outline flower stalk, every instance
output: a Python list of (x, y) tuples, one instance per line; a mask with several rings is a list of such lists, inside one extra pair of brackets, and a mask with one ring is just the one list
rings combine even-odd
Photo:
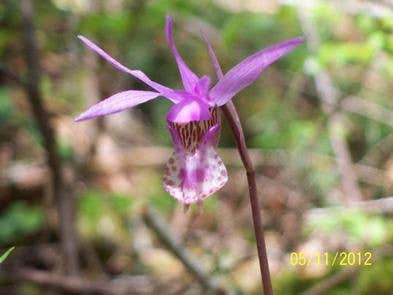
[[(233, 134), (238, 151), (244, 167), (246, 171), (249, 190), (249, 195), (252, 215), (258, 255), (261, 277), (264, 295), (272, 295), (273, 293), (267, 255), (266, 244), (262, 224), (262, 218), (260, 212), (255, 175), (255, 169), (248, 152), (242, 127), (237, 111), (231, 99), (226, 104), (221, 107), (225, 117), (228, 122)], [(203, 37), (208, 48), (209, 55), (218, 79), (220, 79), (224, 76), (220, 65), (211, 45), (206, 37), (204, 35)]]
[(260, 212), (257, 190), (255, 176), (255, 170), (249, 155), (245, 142), (243, 130), (235, 106), (231, 100), (227, 104), (221, 107), (225, 116), (225, 117), (229, 124), (235, 139), (236, 144), (246, 172), (249, 190), (249, 195), (252, 215), (258, 255), (259, 263), (264, 294), (269, 295), (273, 294), (266, 247), (265, 239), (262, 224), (262, 220)]

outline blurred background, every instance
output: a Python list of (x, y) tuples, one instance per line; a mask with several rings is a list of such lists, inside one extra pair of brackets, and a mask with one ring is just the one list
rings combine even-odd
[[(228, 168), (229, 181), (221, 191), (204, 202), (202, 211), (192, 207), (187, 212), (164, 191), (161, 184), (163, 167), (171, 152), (171, 141), (165, 126), (165, 115), (171, 103), (163, 99), (139, 106), (131, 111), (77, 124), (72, 120), (89, 106), (117, 91), (129, 89), (148, 89), (134, 78), (116, 70), (83, 46), (75, 35), (81, 34), (93, 40), (129, 67), (142, 70), (154, 80), (174, 88), (180, 87), (179, 74), (165, 40), (164, 27), (165, 15), (172, 14), (175, 20), (174, 34), (178, 48), (185, 60), (198, 75), (207, 74), (216, 79), (199, 33), (201, 28), (211, 39), (225, 72), (248, 55), (273, 43), (301, 35), (306, 37), (306, 43), (273, 65), (251, 86), (234, 98), (255, 166), (271, 273), (276, 294), (392, 294), (393, 286), (393, 102), (393, 2), (389, 0), (369, 1), (345, 1), (245, 0), (146, 0), (36, 0), (4, 0), (0, 5), (0, 255), (13, 246), (17, 247), (0, 266), (0, 294), (203, 294), (218, 292), (230, 294), (261, 294), (260, 277), (245, 174), (230, 131), (224, 119), (219, 152)], [(362, 266), (334, 265), (317, 260), (317, 253), (334, 255), (338, 251), (361, 253)], [(292, 252), (312, 258), (310, 263), (303, 264)], [(367, 250), (372, 254), (371, 265), (363, 265)]]

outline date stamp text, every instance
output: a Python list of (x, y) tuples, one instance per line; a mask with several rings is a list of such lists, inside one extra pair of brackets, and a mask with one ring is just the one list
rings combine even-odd
[(372, 252), (367, 251), (363, 252), (341, 251), (343, 252), (316, 252), (312, 253), (298, 252), (291, 252), (289, 257), (289, 261), (291, 266), (309, 266), (313, 264), (329, 266), (371, 266), (373, 263), (373, 257)]

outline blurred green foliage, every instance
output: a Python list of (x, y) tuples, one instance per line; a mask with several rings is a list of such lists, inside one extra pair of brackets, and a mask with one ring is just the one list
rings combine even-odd
[(380, 246), (393, 240), (393, 220), (390, 218), (386, 218), (382, 216), (377, 216), (354, 210), (332, 210), (325, 215), (308, 224), (305, 229), (306, 233), (315, 232), (333, 234), (344, 234), (350, 242), (354, 242), (357, 244), (363, 244), (365, 248), (374, 248)]
[(375, 294), (382, 295), (387, 295), (391, 294), (392, 288), (392, 284), (391, 279), (393, 276), (393, 259), (391, 256), (390, 258), (384, 259), (373, 264), (372, 267), (367, 267), (362, 270), (358, 278), (355, 290), (353, 290), (354, 294), (365, 295), (371, 295)]
[(4, 244), (22, 242), (26, 238), (43, 228), (44, 222), (44, 212), (42, 208), (37, 206), (32, 206), (23, 201), (15, 201), (5, 210), (3, 210), (0, 216), (0, 243)]
[(97, 190), (91, 190), (82, 194), (79, 199), (79, 220), (78, 222), (82, 233), (95, 238), (98, 237), (103, 237), (100, 235), (106, 233), (103, 227), (109, 228), (108, 233), (111, 235), (118, 235), (120, 230), (122, 232), (121, 237), (123, 237), (126, 229), (124, 226), (124, 219), (131, 215), (134, 203), (134, 199), (128, 196), (117, 193), (107, 193)]
[(0, 125), (6, 124), (11, 118), (13, 114), (13, 108), (6, 89), (2, 87), (1, 89), (0, 87)]
[[(359, 267), (355, 282), (353, 282), (346, 280), (340, 284), (335, 285), (331, 288), (327, 288), (323, 294), (330, 295), (372, 295), (376, 294), (381, 295), (387, 295), (391, 294), (391, 286), (392, 288), (391, 278), (393, 274), (393, 259), (388, 256), (373, 262), (371, 266), (363, 266)], [(322, 282), (326, 277), (317, 279), (311, 278), (302, 278), (294, 269), (280, 273), (274, 281), (274, 288), (275, 294), (282, 295), (294, 295), (299, 294), (309, 288), (314, 284), (318, 282)], [(328, 275), (346, 270), (344, 268), (339, 268)]]

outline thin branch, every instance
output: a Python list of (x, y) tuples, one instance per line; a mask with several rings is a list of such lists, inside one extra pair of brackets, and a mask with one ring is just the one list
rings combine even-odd
[[(221, 107), (233, 133), (237, 148), (246, 171), (249, 188), (249, 194), (255, 235), (260, 269), (264, 295), (272, 295), (273, 293), (268, 261), (267, 254), (266, 244), (263, 229), (257, 190), (255, 175), (255, 170), (245, 142), (245, 138), (239, 117), (233, 102), (231, 100)], [(208, 40), (206, 38), (206, 43), (208, 47), (210, 57), (215, 70), (216, 74), (219, 79), (223, 78), (223, 73), (218, 60)]]
[[(15, 197), (19, 197), (23, 198), (31, 190), (37, 191), (42, 191), (47, 182), (48, 176), (48, 169), (39, 161), (35, 161), (27, 163), (16, 161), (7, 167), (5, 172), (0, 179), (0, 189), (3, 193), (3, 200), (10, 200)], [(372, 147), (372, 149), (361, 162), (355, 164), (355, 169), (360, 181), (378, 187), (389, 187), (391, 183), (388, 177), (384, 171), (377, 168), (382, 160), (380, 158), (381, 154), (385, 155), (382, 159), (389, 155), (393, 146), (393, 136), (391, 136)], [(132, 169), (143, 167), (147, 168), (151, 167), (164, 165), (168, 158), (172, 152), (172, 148), (166, 147), (162, 147), (141, 146), (139, 147), (119, 147), (122, 157), (121, 166), (115, 171), (110, 171), (113, 173), (128, 171)], [(283, 151), (266, 153), (256, 149), (249, 149), (249, 153), (252, 161), (256, 169), (266, 166), (283, 167), (287, 167), (291, 157)], [(236, 149), (230, 148), (221, 148), (219, 151), (220, 155), (228, 167), (235, 169), (243, 168), (243, 165)], [(335, 159), (329, 156), (310, 152), (304, 165), (312, 164), (314, 162), (333, 162)], [(109, 172), (100, 164), (94, 166), (92, 172), (106, 175)], [(14, 194), (10, 193), (14, 190)]]
[(343, 99), (340, 104), (341, 109), (349, 112), (358, 114), (374, 120), (383, 124), (393, 127), (393, 111), (378, 104), (356, 96), (350, 96)]
[(168, 230), (169, 226), (166, 225), (164, 220), (159, 217), (158, 212), (152, 211), (154, 210), (146, 206), (143, 213), (143, 218), (147, 226), (156, 234), (159, 239), (173, 255), (179, 259), (179, 260), (184, 266), (197, 280), (201, 284), (203, 288), (221, 293), (224, 293), (224, 291), (213, 279), (210, 275), (205, 272), (197, 262), (197, 261), (189, 252), (185, 250), (182, 246), (176, 239), (173, 234)]
[(343, 11), (349, 14), (357, 15), (361, 14), (362, 15), (370, 15), (377, 18), (388, 18), (393, 16), (393, 2), (390, 0), (366, 0), (368, 1), (350, 0), (343, 1), (337, 0), (329, 0), (334, 6), (335, 8)]
[(376, 1), (381, 3), (381, 4), (386, 6), (390, 8), (390, 10), (392, 10), (393, 12), (393, 0), (378, 0)]
[(351, 204), (351, 208), (339, 206), (330, 207), (322, 208), (315, 208), (308, 210), (305, 214), (307, 220), (311, 221), (320, 219), (326, 217), (335, 212), (340, 212), (344, 210), (345, 212), (349, 212), (349, 210), (376, 214), (393, 213), (393, 197), (386, 197), (374, 200), (362, 201)]
[(43, 287), (48, 287), (76, 294), (101, 294), (105, 295), (140, 294), (151, 294), (152, 289), (150, 280), (143, 276), (129, 276), (116, 280), (101, 280), (91, 281), (78, 277), (73, 277), (61, 275), (45, 271), (41, 271), (27, 268), (23, 268), (14, 272), (9, 272), (2, 274), (7, 278), (12, 280), (32, 282)]
[(33, 19), (34, 12), (31, 0), (21, 0), (20, 5), (23, 30), (23, 41), (28, 72), (25, 90), (35, 118), (43, 139), (48, 164), (51, 174), (51, 183), (53, 194), (57, 207), (60, 227), (59, 234), (62, 248), (64, 263), (67, 273), (77, 274), (78, 268), (77, 251), (73, 221), (74, 221), (73, 199), (73, 195), (66, 192), (62, 176), (62, 166), (58, 154), (57, 156), (55, 133), (51, 125), (48, 113), (45, 107), (40, 89), (41, 75), (37, 40), (35, 34)]
[(348, 267), (326, 279), (317, 284), (302, 294), (303, 295), (314, 295), (325, 294), (325, 292), (346, 281), (353, 277), (359, 272), (360, 268), (361, 267)]
[[(137, 146), (124, 148), (118, 147), (122, 150), (121, 154), (124, 155), (124, 165), (133, 167), (144, 166), (152, 166), (165, 164), (165, 163), (172, 152), (171, 148), (166, 147), (152, 146), (154, 147), (144, 146), (138, 147)], [(249, 152), (251, 160), (257, 165), (266, 165), (281, 166), (287, 163), (288, 158), (288, 154), (283, 151), (262, 151), (259, 149), (250, 149)], [(237, 150), (232, 148), (219, 148), (220, 155), (228, 166), (239, 167), (243, 165), (241, 159), (239, 159)]]
[[(125, 156), (122, 159), (122, 165), (129, 167), (141, 167), (161, 165), (165, 164), (165, 163), (172, 152), (172, 148), (154, 146), (154, 147), (145, 146), (141, 147), (129, 147), (125, 148), (119, 147), (122, 153), (118, 153)], [(252, 162), (256, 168), (264, 166), (283, 166), (287, 167), (290, 160), (290, 155), (283, 150), (277, 150), (269, 152), (258, 149), (247, 149)], [(354, 168), (360, 180), (370, 184), (380, 186), (380, 185), (385, 186), (389, 181), (383, 171), (372, 166), (375, 166), (377, 166), (367, 162), (367, 164), (355, 163)], [(243, 167), (243, 162), (237, 155), (239, 150), (231, 148), (219, 148), (220, 155), (226, 164), (226, 165), (235, 168)], [(335, 158), (325, 155), (315, 153), (311, 151), (306, 160), (306, 164), (316, 161), (335, 161)], [(392, 137), (389, 144), (384, 145), (380, 149), (384, 151), (384, 155), (388, 155), (391, 150), (389, 147), (393, 146), (393, 137)]]
[[(368, 15), (375, 18), (388, 18), (393, 16), (393, 4), (392, 0), (369, 0), (365, 1), (355, 0), (332, 0), (326, 1), (326, 0), (322, 2), (330, 4), (337, 10), (344, 13), (351, 15)], [(314, 0), (304, 1), (298, 1), (278, 0), (279, 3), (285, 5), (297, 6), (306, 4), (308, 8), (316, 8), (320, 5), (321, 1)]]
[[(353, 201), (360, 201), (362, 197), (361, 191), (357, 182), (357, 178), (349, 149), (343, 135), (345, 128), (344, 117), (342, 113), (337, 110), (339, 106), (339, 92), (333, 85), (331, 77), (327, 71), (322, 70), (315, 74), (314, 79), (315, 84), (318, 95), (321, 99), (323, 111), (328, 115), (328, 129), (332, 147), (334, 151), (338, 170), (340, 174), (345, 198), (344, 202), (348, 204)], [(298, 7), (298, 16), (305, 35), (308, 47), (311, 52), (315, 52), (318, 50), (320, 43), (319, 35), (315, 28), (315, 25), (312, 21), (312, 17), (306, 7)]]

